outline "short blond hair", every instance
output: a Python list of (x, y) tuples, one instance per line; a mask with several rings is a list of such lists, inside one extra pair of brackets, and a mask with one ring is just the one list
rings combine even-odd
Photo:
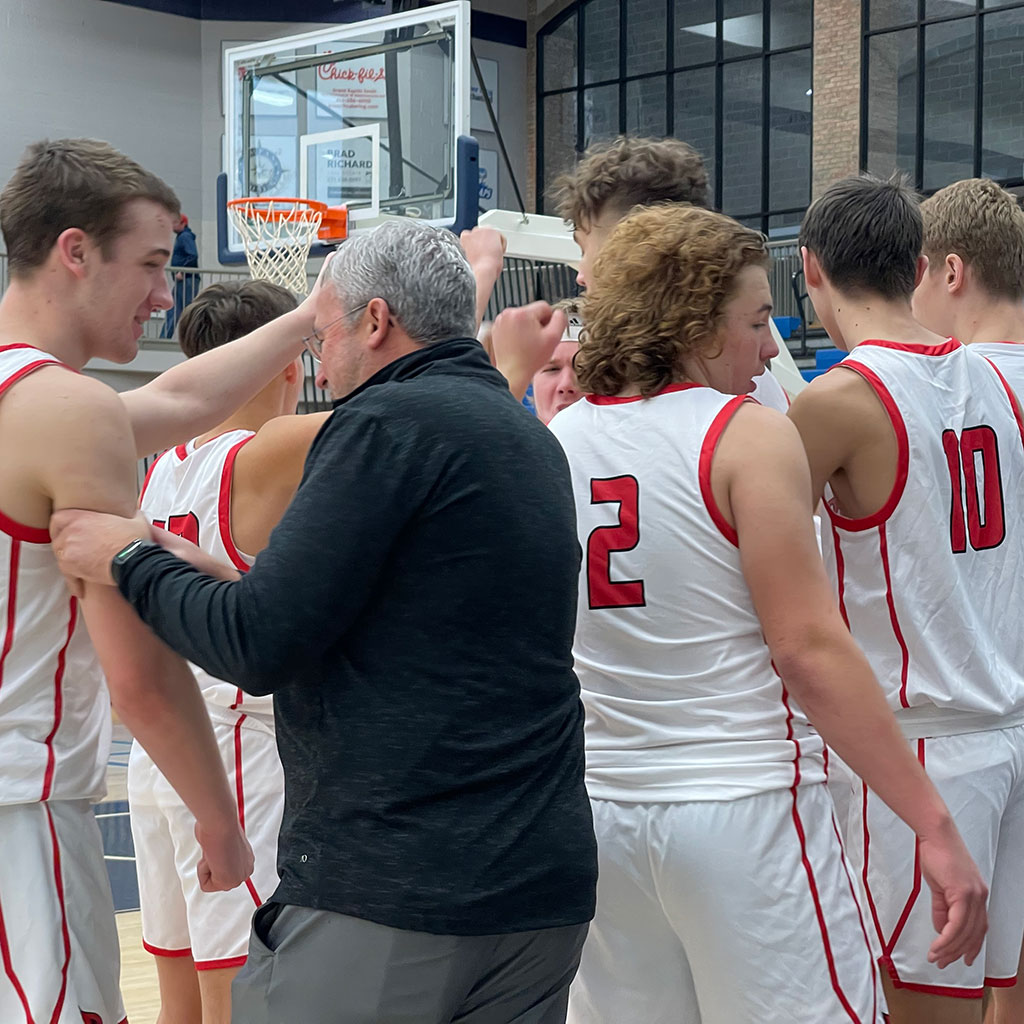
[(615, 395), (627, 388), (638, 388), (643, 396), (653, 395), (680, 377), (682, 358), (698, 352), (714, 357), (712, 340), (739, 273), (750, 264), (767, 268), (771, 260), (763, 236), (723, 215), (684, 204), (672, 204), (637, 211), (621, 222), (599, 253), (585, 304), (586, 324), (574, 365), (583, 391), (600, 395)]
[(574, 169), (558, 177), (552, 185), (551, 196), (561, 217), (576, 227), (587, 229), (607, 207), (623, 214), (634, 207), (666, 202), (684, 202), (703, 207), (708, 204), (708, 177), (701, 155), (687, 143), (673, 138), (659, 139), (621, 136), (606, 143), (597, 144), (588, 148)]
[(989, 179), (966, 179), (954, 183), (940, 190), (921, 204), (924, 229), (922, 252), (934, 263), (941, 263), (947, 255), (955, 253), (974, 271), (980, 287), (993, 296), (1018, 301), (1024, 296), (1024, 212), (1013, 195)]

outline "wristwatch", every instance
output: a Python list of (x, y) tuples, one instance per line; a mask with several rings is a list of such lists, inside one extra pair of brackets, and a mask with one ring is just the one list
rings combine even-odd
[(119, 585), (127, 564), (142, 551), (159, 546), (154, 541), (144, 538), (135, 538), (113, 556), (110, 567), (111, 575), (115, 585)]

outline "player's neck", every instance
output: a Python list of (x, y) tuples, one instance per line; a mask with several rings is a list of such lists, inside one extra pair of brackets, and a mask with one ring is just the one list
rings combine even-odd
[(275, 381), (270, 385), (221, 423), (196, 439), (198, 446), (218, 436), (235, 430), (257, 431), (270, 420), (283, 414), (281, 390), (274, 387)]
[(1017, 301), (995, 297), (986, 293), (966, 298), (957, 313), (955, 327), (959, 339), (965, 343), (1024, 342), (1024, 307)]
[(86, 351), (85, 343), (74, 327), (76, 318), (52, 295), (28, 282), (16, 278), (11, 281), (0, 302), (0, 345), (23, 344), (30, 345), (54, 356), (75, 369), (81, 369), (92, 355)]
[(905, 343), (928, 345), (940, 345), (945, 339), (923, 327), (914, 317), (908, 300), (890, 300), (880, 296), (846, 296), (838, 298), (834, 305), (833, 316), (846, 351), (851, 351), (861, 342), (871, 339), (890, 340)]

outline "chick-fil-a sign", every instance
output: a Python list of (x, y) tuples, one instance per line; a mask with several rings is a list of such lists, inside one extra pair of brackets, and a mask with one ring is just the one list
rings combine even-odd
[(349, 61), (342, 60), (317, 66), (319, 100), (344, 117), (373, 118), (387, 118), (387, 105), (384, 56), (378, 55)]

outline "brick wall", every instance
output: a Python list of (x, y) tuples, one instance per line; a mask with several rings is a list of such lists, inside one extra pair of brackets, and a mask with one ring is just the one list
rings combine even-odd
[(857, 173), (859, 169), (861, 16), (861, 0), (816, 0), (814, 14), (813, 81), (812, 195), (819, 195), (829, 183), (837, 178)]

